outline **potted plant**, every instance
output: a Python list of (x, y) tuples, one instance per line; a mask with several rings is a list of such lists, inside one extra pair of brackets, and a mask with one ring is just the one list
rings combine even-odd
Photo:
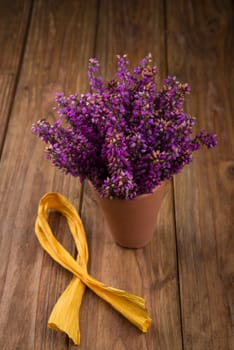
[(86, 178), (92, 184), (99, 202), (106, 213), (106, 217), (116, 240), (120, 245), (131, 247), (141, 247), (148, 243), (152, 236), (156, 214), (161, 202), (166, 181), (192, 161), (193, 152), (205, 144), (209, 148), (214, 147), (217, 143), (216, 135), (202, 131), (196, 135), (192, 136), (195, 118), (184, 112), (183, 107), (185, 97), (190, 91), (189, 85), (181, 83), (175, 77), (170, 76), (165, 79), (162, 87), (157, 87), (156, 78), (158, 70), (156, 66), (152, 64), (152, 58), (149, 53), (131, 72), (128, 67), (129, 63), (126, 55), (117, 56), (118, 69), (113, 79), (106, 82), (98, 75), (99, 63), (96, 58), (89, 59), (88, 74), (90, 85), (90, 92), (82, 94), (76, 94), (65, 97), (64, 93), (57, 93), (56, 98), (58, 117), (54, 123), (50, 123), (46, 120), (40, 120), (34, 124), (32, 129), (46, 144), (46, 154), (53, 164), (68, 174), (79, 177), (82, 183)]

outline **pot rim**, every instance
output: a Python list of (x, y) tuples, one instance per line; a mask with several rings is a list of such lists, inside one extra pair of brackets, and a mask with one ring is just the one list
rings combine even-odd
[(141, 200), (141, 199), (153, 194), (155, 194), (159, 189), (166, 188), (167, 185), (170, 180), (166, 180), (162, 181), (159, 185), (156, 186), (152, 192), (144, 194), (142, 194), (132, 199), (128, 199), (112, 198), (101, 197), (97, 190), (96, 190), (94, 186), (90, 180), (87, 180), (89, 184), (99, 197), (102, 200), (106, 200), (120, 202), (131, 202)]

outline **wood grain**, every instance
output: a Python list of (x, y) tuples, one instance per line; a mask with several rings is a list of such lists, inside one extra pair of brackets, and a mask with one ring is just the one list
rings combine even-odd
[[(90, 252), (89, 270), (91, 275), (108, 284), (144, 296), (153, 322), (147, 334), (143, 334), (89, 290), (85, 294), (80, 314), (81, 337), (81, 350), (138, 349), (157, 350), (230, 350), (234, 348), (234, 287), (233, 190), (234, 172), (233, 101), (234, 79), (233, 4), (231, 0), (213, 1), (157, 0), (133, 1), (83, 0), (37, 0), (11, 1), (1, 0), (0, 5), (0, 148), (2, 152), (0, 173), (0, 350), (78, 349), (65, 335), (47, 328), (48, 318), (54, 304), (72, 277), (42, 251), (34, 235), (34, 226), (39, 198), (48, 191), (58, 191), (68, 197), (81, 213), (87, 233)], [(160, 68), (160, 81), (168, 72), (191, 84), (192, 92), (185, 109), (197, 118), (197, 131), (203, 128), (218, 133), (219, 146), (212, 151), (204, 150), (196, 153), (193, 163), (174, 178), (173, 185), (169, 184), (167, 195), (161, 209), (153, 241), (144, 249), (128, 250), (116, 246), (87, 183), (83, 199), (79, 180), (62, 174), (44, 159), (42, 143), (31, 134), (31, 124), (43, 116), (54, 120), (54, 92), (64, 90), (66, 94), (88, 90), (86, 71), (89, 57), (96, 56), (101, 62), (101, 72), (107, 78), (112, 78), (116, 65), (115, 55), (126, 53), (134, 65), (148, 52), (152, 52), (154, 60)], [(74, 255), (74, 245), (64, 219), (54, 212), (49, 219), (58, 239)]]
[[(101, 350), (114, 349), (118, 350), (131, 349), (181, 349), (180, 313), (178, 299), (177, 272), (175, 238), (171, 187), (170, 187), (159, 216), (158, 229), (155, 233), (154, 240), (146, 248), (138, 250), (127, 250), (119, 247), (114, 243), (100, 210), (87, 185), (82, 210), (82, 218), (87, 230), (90, 253), (90, 273), (100, 280), (110, 285), (130, 291), (145, 297), (149, 311), (153, 319), (153, 323), (148, 333), (144, 335), (102, 301), (90, 292), (86, 292), (81, 311), (81, 344), (80, 349), (91, 350)], [(137, 64), (140, 59), (149, 52), (153, 54), (155, 61), (160, 65), (163, 75), (165, 67), (163, 63), (164, 59), (164, 17), (162, 3), (158, 1), (100, 1), (100, 7), (95, 55), (100, 61), (102, 74), (107, 78), (111, 78), (115, 70), (116, 62), (116, 54), (127, 53), (132, 63)], [(70, 349), (76, 349), (71, 344)]]
[(24, 47), (27, 35), (31, 14), (31, 0), (24, 0), (26, 1), (17, 0), (13, 2), (5, 0), (0, 2), (0, 46), (1, 50), (0, 61), (0, 122), (1, 127), (0, 130), (0, 156), (6, 131), (10, 110), (11, 108), (20, 68), (20, 64), (24, 50)]
[(169, 1), (167, 6), (168, 30), (168, 61), (169, 73), (175, 75), (179, 78), (190, 83), (192, 87), (192, 93), (187, 104), (187, 111), (197, 117), (197, 130), (203, 128), (218, 133), (219, 144), (217, 148), (211, 151), (204, 150), (196, 154), (192, 165), (175, 178), (175, 202), (181, 296), (184, 349), (213, 349), (234, 349), (233, 309), (234, 301), (233, 278), (234, 274), (233, 205), (233, 173), (234, 163), (233, 152), (234, 148), (233, 125), (233, 101), (232, 96), (234, 76), (233, 63), (234, 54), (233, 47), (233, 14), (231, 1), (206, 1), (201, 5), (198, 1), (182, 1), (175, 2)]
[[(63, 334), (46, 329), (48, 316), (57, 298), (64, 289), (71, 277), (68, 273), (59, 267), (43, 253), (34, 235), (34, 226), (39, 198), (48, 191), (59, 191), (69, 198), (78, 208), (80, 200), (80, 189), (79, 180), (61, 174), (51, 166), (49, 162), (44, 160), (43, 145), (31, 132), (31, 124), (43, 116), (53, 119), (54, 92), (64, 90), (68, 93), (87, 88), (86, 68), (88, 59), (93, 53), (96, 23), (96, 1), (36, 1), (33, 8), (31, 22), (25, 54), (13, 106), (1, 162), (0, 205), (1, 228), (0, 245), (0, 283), (1, 287), (0, 292), (0, 348), (4, 350), (13, 349), (29, 350), (34, 349), (55, 349), (62, 350), (68, 348), (68, 338)], [(67, 232), (66, 225), (57, 217), (53, 217), (52, 221), (55, 231), (59, 231), (58, 237), (67, 248), (74, 253), (74, 245)]]

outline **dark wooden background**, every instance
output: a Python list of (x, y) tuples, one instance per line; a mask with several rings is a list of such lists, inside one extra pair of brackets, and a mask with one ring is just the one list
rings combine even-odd
[[(146, 335), (142, 334), (100, 299), (87, 289), (82, 305), (80, 318), (81, 334), (80, 350), (219, 350), (234, 350), (234, 228), (233, 215), (234, 160), (233, 105), (234, 77), (233, 2), (229, 0), (163, 0), (83, 0), (78, 1), (52, 0), (0, 0), (0, 146), (1, 152), (0, 199), (0, 350), (72, 350), (76, 348), (64, 334), (47, 329), (47, 320), (54, 304), (72, 277), (43, 252), (34, 235), (34, 226), (39, 198), (48, 191), (59, 191), (70, 199), (80, 212), (87, 232), (90, 254), (89, 270), (92, 275), (106, 283), (144, 296), (154, 322)], [(86, 74), (88, 58), (95, 56), (101, 61), (103, 75), (110, 79), (116, 67), (115, 55), (126, 53), (134, 64), (150, 51), (153, 55), (154, 61), (160, 68), (160, 80), (168, 73), (191, 85), (192, 92), (186, 103), (186, 110), (197, 118), (197, 130), (205, 128), (218, 134), (219, 146), (211, 151), (204, 150), (196, 154), (193, 163), (174, 178), (160, 212), (157, 231), (152, 242), (142, 250), (124, 250), (114, 244), (102, 215), (87, 186), (81, 187), (78, 180), (62, 174), (44, 159), (42, 143), (31, 134), (31, 124), (41, 117), (53, 117), (54, 92), (64, 90), (66, 94), (85, 91), (89, 88)], [(54, 214), (52, 224), (61, 242), (74, 254), (74, 245), (62, 218)]]

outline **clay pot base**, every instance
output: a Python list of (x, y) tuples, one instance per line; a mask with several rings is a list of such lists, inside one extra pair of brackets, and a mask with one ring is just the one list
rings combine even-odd
[(104, 216), (112, 234), (115, 242), (122, 247), (127, 248), (141, 248), (147, 245), (152, 240), (156, 227), (158, 212), (161, 206), (165, 193), (166, 182), (159, 185), (152, 194), (142, 195), (133, 200), (128, 200), (110, 199), (102, 198), (93, 190), (96, 198), (104, 214)]

